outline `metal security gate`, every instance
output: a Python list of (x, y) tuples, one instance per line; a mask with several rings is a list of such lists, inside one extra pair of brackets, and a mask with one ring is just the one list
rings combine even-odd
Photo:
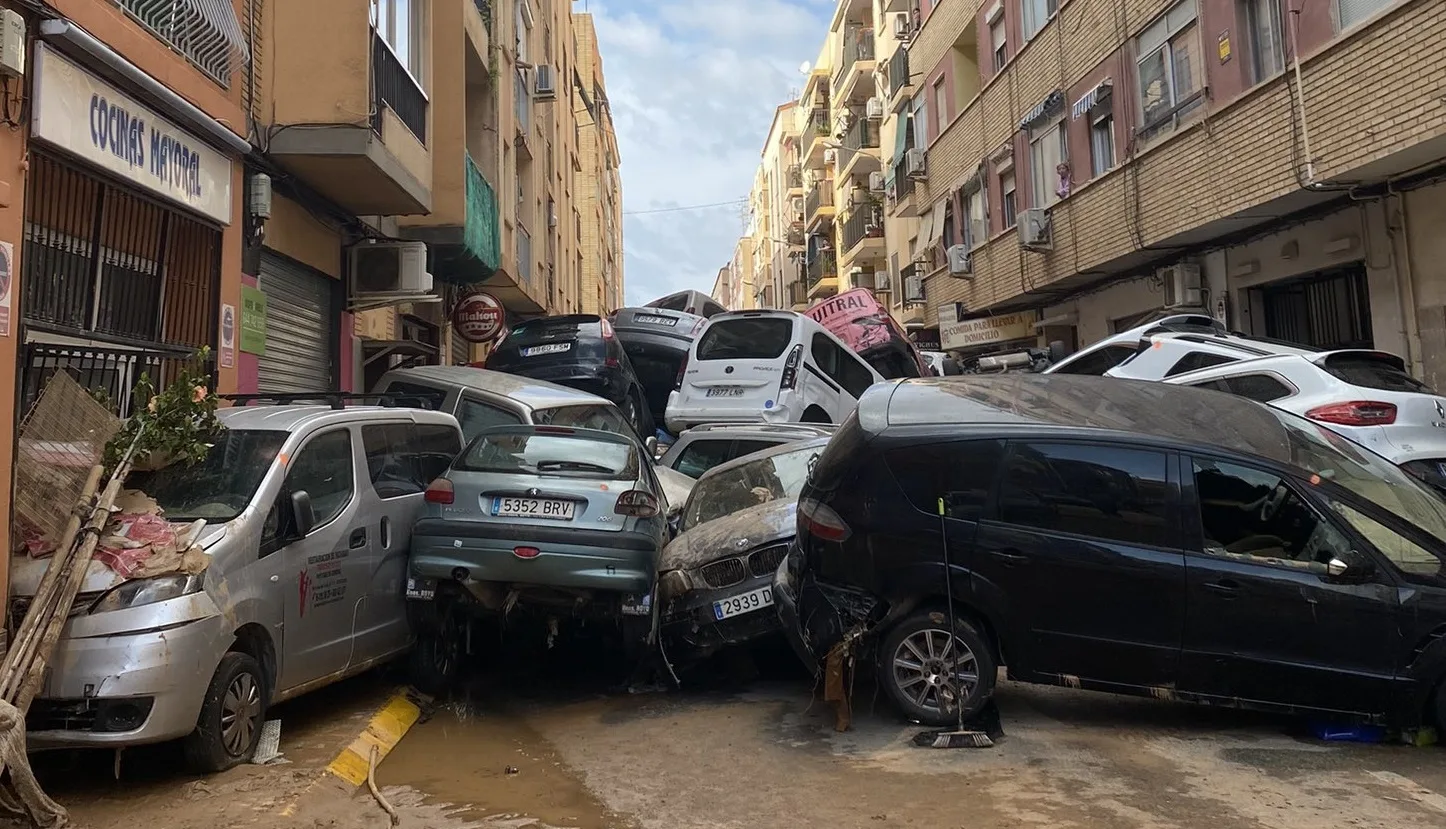
[(1373, 337), (1367, 278), (1365, 266), (1359, 263), (1345, 268), (1316, 273), (1309, 276), (1260, 288), (1265, 315), (1265, 336), (1323, 349), (1373, 348)]
[(269, 251), (263, 251), (260, 266), (259, 288), (266, 296), (266, 332), (264, 354), (258, 358), (258, 391), (262, 393), (304, 393), (334, 389), (333, 354), (336, 339), (332, 296), (335, 282), (326, 276)]

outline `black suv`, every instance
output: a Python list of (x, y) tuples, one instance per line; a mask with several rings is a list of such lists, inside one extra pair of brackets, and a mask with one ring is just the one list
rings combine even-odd
[(564, 385), (600, 396), (616, 404), (642, 440), (654, 436), (654, 426), (642, 388), (626, 353), (608, 320), (595, 315), (580, 314), (538, 318), (514, 325), (489, 356), (485, 368)]
[[(907, 380), (871, 388), (819, 458), (799, 501), (797, 542), (775, 577), (774, 593), (787, 634), (806, 662), (816, 663), (837, 646), (872, 653), (880, 685), (908, 717), (939, 726), (954, 721), (956, 698), (971, 715), (991, 696), (1000, 664), (1014, 680), (1263, 708), (1322, 712), (1409, 727), (1425, 722), (1446, 723), (1446, 502), (1393, 465), (1326, 428), (1290, 414), (1226, 394), (1163, 384), (1084, 376), (1024, 375)], [(947, 597), (953, 596), (956, 638), (951, 639)]]

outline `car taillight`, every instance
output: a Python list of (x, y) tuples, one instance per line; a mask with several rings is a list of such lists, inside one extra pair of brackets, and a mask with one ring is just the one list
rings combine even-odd
[(692, 330), (689, 332), (690, 336), (695, 335), (706, 325), (707, 319), (700, 319), (694, 323)]
[(685, 354), (680, 364), (675, 381), (675, 390), (681, 390), (683, 386), (684, 378), (688, 364), (688, 355)]
[(610, 356), (605, 358), (605, 366), (609, 368), (616, 368), (620, 366), (619, 358)]
[(658, 512), (658, 500), (645, 491), (633, 490), (622, 493), (618, 498), (614, 510), (618, 514), (646, 518), (655, 516)]
[(603, 340), (611, 340), (614, 336), (614, 331), (610, 322), (606, 319), (600, 319), (600, 324)]
[(841, 517), (831, 508), (815, 499), (807, 498), (799, 501), (797, 512), (801, 529), (805, 529), (811, 534), (827, 541), (838, 542), (845, 541), (851, 534), (851, 530)]
[(1312, 420), (1339, 425), (1360, 426), (1391, 425), (1395, 422), (1397, 415), (1397, 407), (1390, 403), (1366, 401), (1352, 401), (1318, 407), (1307, 412), (1307, 417)]
[(803, 350), (802, 343), (794, 345), (786, 360), (781, 379), (780, 390), (790, 390), (795, 387)]
[(425, 491), (424, 497), (426, 502), (447, 505), (453, 504), (455, 499), (453, 483), (448, 478), (436, 478)]

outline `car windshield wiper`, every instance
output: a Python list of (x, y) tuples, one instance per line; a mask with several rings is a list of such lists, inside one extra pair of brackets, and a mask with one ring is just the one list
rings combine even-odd
[(566, 469), (576, 471), (589, 471), (613, 474), (613, 469), (603, 465), (580, 461), (562, 460), (546, 460), (537, 462), (536, 467), (539, 471), (554, 469)]

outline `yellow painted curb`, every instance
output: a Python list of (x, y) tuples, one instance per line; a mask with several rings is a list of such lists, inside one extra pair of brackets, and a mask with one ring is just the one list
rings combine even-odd
[(408, 696), (406, 690), (400, 690), (369, 720), (365, 730), (352, 741), (303, 792), (281, 810), (282, 817), (294, 815), (302, 799), (324, 781), (334, 778), (355, 787), (364, 784), (368, 773), (372, 746), (378, 747), (378, 764), (384, 759), (420, 717), (420, 708)]

